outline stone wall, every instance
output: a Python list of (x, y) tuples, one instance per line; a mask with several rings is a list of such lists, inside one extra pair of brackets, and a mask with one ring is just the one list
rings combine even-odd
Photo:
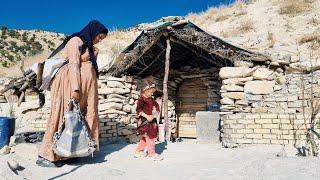
[[(233, 114), (225, 115), (221, 117), (222, 123), (222, 131), (221, 136), (223, 143), (227, 146), (235, 144), (281, 144), (285, 145), (290, 144), (300, 145), (305, 143), (306, 137), (306, 133), (305, 119), (304, 114), (300, 113), (239, 113)], [(306, 122), (309, 123), (308, 117), (306, 118)], [(308, 124), (306, 128), (311, 128)], [(316, 128), (319, 130), (319, 127)]]
[[(101, 142), (113, 142), (123, 140), (130, 142), (136, 142), (138, 138), (135, 132), (137, 125), (136, 105), (137, 101), (140, 96), (140, 88), (141, 80), (138, 78), (134, 78), (130, 76), (124, 76), (120, 78), (104, 76), (100, 76), (98, 83), (99, 87), (98, 91), (99, 95), (99, 110), (100, 132), (100, 137)], [(169, 118), (175, 118), (174, 106), (171, 100), (168, 104), (169, 112)]]
[(254, 143), (277, 144), (287, 144), (306, 140), (305, 134), (306, 130), (304, 122), (309, 126), (310, 116), (312, 109), (312, 102), (318, 101), (320, 96), (320, 81), (318, 81), (320, 75), (320, 71), (316, 71), (310, 74), (296, 73), (285, 71), (281, 68), (269, 68), (258, 66), (252, 68), (248, 67), (230, 67), (222, 68), (220, 72), (220, 76), (223, 80), (221, 90), (221, 113), (222, 140), (226, 143), (230, 142), (235, 143)]

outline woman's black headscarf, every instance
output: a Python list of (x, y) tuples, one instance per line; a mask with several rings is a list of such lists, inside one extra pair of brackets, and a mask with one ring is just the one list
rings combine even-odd
[(97, 58), (94, 54), (94, 52), (93, 41), (98, 34), (103, 33), (107, 35), (108, 33), (108, 29), (102, 24), (98, 21), (97, 20), (93, 20), (89, 22), (89, 24), (84, 27), (80, 32), (74, 33), (71, 36), (67, 37), (66, 41), (70, 40), (71, 38), (76, 36), (77, 37), (81, 38), (84, 44), (83, 45), (80, 50), (81, 54), (88, 48), (89, 49), (90, 59), (90, 60), (92, 63), (96, 72), (97, 78), (98, 76), (98, 71)]

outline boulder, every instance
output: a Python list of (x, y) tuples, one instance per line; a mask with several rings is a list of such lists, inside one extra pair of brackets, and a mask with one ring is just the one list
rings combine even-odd
[(252, 74), (254, 75), (252, 75), (254, 79), (263, 80), (268, 78), (273, 72), (273, 71), (267, 68), (259, 68)]
[(256, 68), (242, 67), (224, 67), (220, 69), (219, 75), (222, 79), (233, 78), (247, 77), (252, 75)]
[(258, 95), (264, 95), (269, 94), (273, 92), (273, 89), (275, 85), (275, 81), (249, 81), (245, 83), (244, 89), (245, 93), (253, 94)]

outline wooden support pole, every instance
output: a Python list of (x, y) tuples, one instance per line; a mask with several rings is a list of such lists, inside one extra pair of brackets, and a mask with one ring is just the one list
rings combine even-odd
[(171, 135), (169, 129), (168, 111), (168, 82), (169, 70), (170, 58), (170, 54), (171, 48), (170, 41), (168, 38), (166, 41), (167, 48), (166, 46), (165, 67), (165, 72), (163, 82), (163, 97), (164, 115), (165, 133), (165, 137), (166, 141), (170, 141), (170, 137)]

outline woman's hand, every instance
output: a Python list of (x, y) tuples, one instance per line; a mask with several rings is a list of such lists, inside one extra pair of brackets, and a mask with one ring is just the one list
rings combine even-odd
[(99, 51), (99, 49), (95, 47), (94, 48), (94, 54), (97, 58)]
[(79, 103), (80, 99), (80, 95), (79, 91), (74, 91), (72, 95), (72, 98), (78, 101)]

